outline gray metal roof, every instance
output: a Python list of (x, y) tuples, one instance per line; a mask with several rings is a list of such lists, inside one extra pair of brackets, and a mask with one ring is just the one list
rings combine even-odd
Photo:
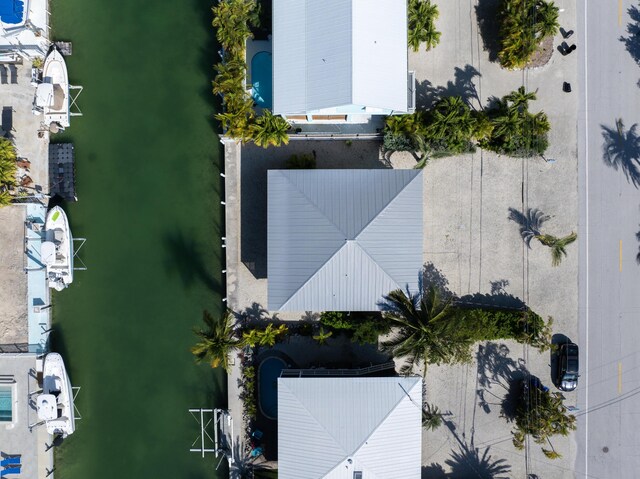
[(421, 425), (422, 379), (418, 377), (371, 377), (367, 378), (278, 378), (278, 451), (279, 477), (284, 479), (305, 478), (353, 479), (355, 471), (363, 471), (363, 479), (419, 479), (421, 474)]
[(384, 295), (397, 288), (417, 289), (419, 272), (423, 261), (422, 173), (418, 170), (269, 170), (268, 175), (268, 309), (295, 311), (372, 311), (378, 309), (378, 304)]
[(408, 109), (407, 85), (408, 65), (407, 42), (407, 11), (406, 0), (273, 0), (273, 111), (278, 114), (302, 114), (325, 109), (350, 106), (362, 108), (374, 108), (404, 112)]

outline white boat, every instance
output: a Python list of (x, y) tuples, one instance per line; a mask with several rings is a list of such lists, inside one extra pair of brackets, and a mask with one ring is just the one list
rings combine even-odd
[(46, 268), (47, 276), (49, 287), (60, 291), (70, 285), (73, 280), (73, 241), (67, 217), (64, 211), (60, 207), (56, 206), (48, 212), (45, 222), (45, 237), (41, 247), (41, 257)]
[(66, 371), (62, 357), (57, 353), (49, 353), (45, 357), (43, 369), (43, 391), (37, 398), (36, 402), (38, 417), (46, 426), (48, 432), (53, 435), (60, 435), (64, 438), (71, 434), (75, 431), (74, 400), (72, 387)]
[(36, 93), (33, 111), (34, 114), (44, 113), (44, 121), (46, 125), (55, 129), (66, 129), (70, 124), (69, 87), (68, 74), (66, 64), (62, 55), (54, 45), (45, 59), (43, 65), (42, 82), (36, 88)]

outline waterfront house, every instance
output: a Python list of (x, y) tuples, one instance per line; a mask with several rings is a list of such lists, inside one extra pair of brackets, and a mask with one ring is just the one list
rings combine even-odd
[(411, 112), (415, 103), (414, 76), (408, 69), (407, 31), (407, 0), (273, 0), (273, 113), (285, 116), (292, 124), (325, 123), (366, 123), (374, 116)]
[(423, 262), (423, 182), (421, 170), (363, 169), (357, 170), (268, 170), (267, 233), (267, 265), (268, 311), (379, 311), (384, 295), (398, 288), (416, 291)]
[(362, 377), (340, 378), (306, 377), (282, 378), (278, 378), (278, 477), (282, 479), (370, 479), (374, 478), (395, 479), (419, 479), (421, 475), (421, 429), (422, 379), (418, 377)]

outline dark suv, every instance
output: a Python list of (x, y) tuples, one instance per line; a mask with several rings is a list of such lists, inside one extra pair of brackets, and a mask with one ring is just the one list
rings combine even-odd
[(558, 388), (563, 391), (572, 391), (576, 389), (579, 375), (579, 350), (576, 344), (570, 342), (563, 344), (561, 344), (558, 353)]

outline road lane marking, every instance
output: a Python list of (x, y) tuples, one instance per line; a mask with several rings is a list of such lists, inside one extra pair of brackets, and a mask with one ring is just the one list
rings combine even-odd
[(618, 25), (621, 26), (622, 24), (622, 0), (618, 0)]
[(620, 240), (619, 243), (619, 271), (622, 272), (622, 240)]
[(620, 362), (618, 362), (618, 394), (621, 394), (622, 392), (622, 363)]

